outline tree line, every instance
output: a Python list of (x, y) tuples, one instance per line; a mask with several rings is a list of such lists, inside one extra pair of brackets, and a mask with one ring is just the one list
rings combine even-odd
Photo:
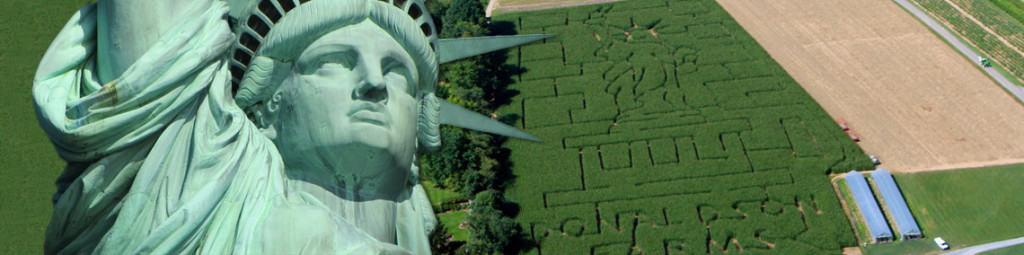
[[(518, 212), (518, 205), (503, 197), (503, 191), (510, 186), (513, 176), (510, 171), (511, 164), (508, 160), (508, 150), (501, 147), (507, 138), (445, 125), (441, 131), (443, 146), (437, 151), (421, 158), (421, 178), (433, 181), (439, 188), (458, 191), (465, 200), (472, 200), (466, 220), (468, 226), (469, 238), (467, 242), (448, 242), (451, 236), (441, 223), (431, 236), (432, 251), (436, 254), (499, 254), (516, 253), (516, 247), (525, 247), (526, 237), (518, 223), (513, 219)], [(512, 82), (511, 75), (519, 71), (517, 66), (504, 64), (507, 58), (505, 50), (469, 58), (442, 65), (436, 95), (458, 105), (510, 124), (518, 116), (497, 116), (494, 112), (499, 106), (506, 104), (512, 94), (506, 88)], [(486, 0), (426, 0), (427, 7), (434, 16), (435, 24), (441, 24), (439, 34), (440, 38), (477, 37), (505, 33), (490, 24), (485, 16)]]

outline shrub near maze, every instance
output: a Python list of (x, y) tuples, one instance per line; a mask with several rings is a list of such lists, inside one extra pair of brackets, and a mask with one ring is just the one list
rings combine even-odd
[(869, 160), (800, 86), (714, 1), (645, 0), (539, 11), (502, 14), (494, 18), (495, 25), (514, 25), (521, 33), (557, 33), (555, 38), (509, 51), (511, 63), (525, 70), (510, 88), (520, 92), (502, 112), (522, 116), (516, 125), (545, 140), (544, 144), (510, 140), (516, 183), (506, 194), (522, 206), (517, 219), (538, 245), (532, 252), (551, 254), (583, 254), (638, 251), (651, 254), (744, 252), (794, 254), (840, 253), (840, 247), (857, 245), (851, 228), (829, 182), (828, 173), (871, 168)]

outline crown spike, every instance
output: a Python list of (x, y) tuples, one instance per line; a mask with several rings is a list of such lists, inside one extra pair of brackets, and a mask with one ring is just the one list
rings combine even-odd
[(542, 141), (536, 137), (493, 119), (461, 107), (445, 100), (441, 100), (440, 122), (443, 124), (465, 128), (493, 134), (512, 137), (540, 142)]
[(439, 64), (442, 64), (461, 59), (503, 49), (514, 47), (551, 37), (555, 34), (532, 34), (530, 35), (492, 36), (482, 37), (462, 38), (440, 39), (436, 51), (440, 58)]

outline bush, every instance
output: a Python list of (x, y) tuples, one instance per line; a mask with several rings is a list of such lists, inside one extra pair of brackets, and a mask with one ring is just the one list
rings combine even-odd
[(466, 209), (463, 204), (469, 202), (469, 197), (463, 196), (458, 197), (452, 197), (442, 200), (440, 204), (441, 210), (443, 212)]

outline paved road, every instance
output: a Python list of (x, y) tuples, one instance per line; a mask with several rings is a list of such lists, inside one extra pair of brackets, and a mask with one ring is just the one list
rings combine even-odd
[(1002, 241), (973, 246), (962, 249), (944, 254), (945, 255), (972, 255), (987, 251), (1008, 247), (1016, 245), (1024, 244), (1024, 236), (1019, 238), (1011, 239)]
[[(953, 47), (964, 55), (976, 65), (981, 65), (976, 61), (980, 55), (974, 52), (956, 37), (951, 34), (948, 30), (933, 19), (924, 12), (906, 0), (892, 0), (911, 13), (951, 44)], [(1020, 101), (1024, 101), (1024, 88), (1018, 86), (992, 68), (982, 68), (985, 72)]]

